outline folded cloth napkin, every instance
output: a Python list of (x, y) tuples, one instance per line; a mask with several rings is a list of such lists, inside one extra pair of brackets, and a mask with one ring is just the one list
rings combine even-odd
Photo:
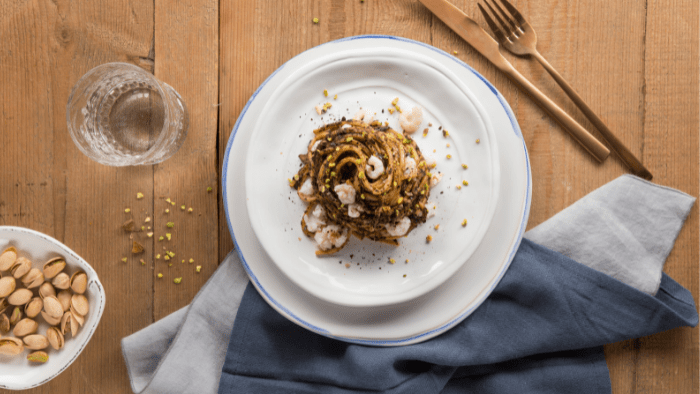
[(642, 336), (684, 325), (696, 326), (698, 317), (691, 294), (662, 272), (663, 265), (695, 199), (676, 190), (658, 186), (631, 176), (623, 176), (593, 192), (528, 233), (505, 276), (485, 302), (473, 314), (447, 333), (420, 344), (393, 348), (378, 348), (344, 343), (311, 333), (293, 324), (271, 309), (249, 284), (235, 252), (230, 254), (189, 306), (122, 340), (122, 346), (133, 389), (137, 393), (240, 393), (258, 392), (341, 393), (375, 392), (398, 393), (487, 393), (520, 392), (583, 393), (610, 392), (609, 376), (601, 344)]

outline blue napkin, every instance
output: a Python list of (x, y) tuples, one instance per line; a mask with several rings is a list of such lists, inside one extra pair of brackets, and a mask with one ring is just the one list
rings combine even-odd
[(472, 315), (446, 333), (422, 343), (401, 347), (382, 348), (351, 344), (327, 338), (301, 328), (274, 311), (249, 284), (245, 292), (233, 326), (219, 385), (219, 393), (556, 393), (609, 393), (611, 389), (609, 375), (602, 348), (604, 344), (652, 334), (682, 326), (697, 326), (698, 318), (692, 294), (663, 273), (658, 293), (653, 296), (528, 240), (524, 239), (510, 267), (491, 295)]

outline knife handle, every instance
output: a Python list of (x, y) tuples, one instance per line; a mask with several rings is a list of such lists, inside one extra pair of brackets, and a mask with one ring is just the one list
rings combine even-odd
[(610, 153), (609, 149), (585, 129), (575, 120), (550, 99), (515, 69), (512, 65), (508, 64), (511, 67), (501, 67), (501, 70), (525, 91), (533, 100), (537, 104), (559, 123), (566, 131), (600, 162), (602, 162), (608, 157)]

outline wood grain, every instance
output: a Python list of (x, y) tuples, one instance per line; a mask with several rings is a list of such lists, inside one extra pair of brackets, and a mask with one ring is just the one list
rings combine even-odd
[[(539, 224), (598, 187), (626, 172), (615, 156), (599, 165), (525, 95), (415, 0), (259, 0), (228, 2), (205, 0), (134, 2), (127, 0), (0, 0), (0, 143), (6, 151), (0, 158), (0, 224), (28, 227), (59, 238), (94, 266), (107, 292), (107, 307), (95, 336), (76, 362), (56, 379), (28, 393), (131, 392), (119, 340), (187, 304), (233, 246), (220, 194), (221, 167), (232, 128), (251, 95), (273, 71), (300, 52), (331, 40), (361, 34), (386, 34), (411, 38), (443, 49), (471, 65), (503, 93), (520, 123), (530, 155), (534, 188), (529, 228)], [(539, 49), (654, 175), (654, 181), (698, 197), (700, 178), (700, 88), (699, 33), (700, 7), (696, 0), (618, 0), (513, 0), (538, 33)], [(176, 88), (189, 108), (190, 124), (188, 138), (179, 152), (165, 163), (150, 167), (114, 168), (93, 163), (76, 149), (66, 131), (65, 107), (72, 85), (90, 68), (113, 60), (136, 64)], [(698, 329), (685, 328), (605, 346), (613, 393), (696, 393), (700, 384), (700, 350)], [(696, 204), (670, 255), (664, 270), (699, 298), (700, 214)], [(505, 54), (516, 68), (587, 128), (596, 132), (537, 62)], [(129, 217), (139, 222), (151, 215), (156, 238), (135, 235), (146, 244), (146, 253), (132, 257), (130, 238), (119, 227)], [(485, 27), (474, 0), (451, 0)], [(163, 260), (163, 247), (176, 253), (172, 268)], [(168, 231), (173, 241), (156, 241)], [(183, 277), (181, 285), (173, 284), (174, 277)], [(176, 206), (166, 205), (165, 198), (176, 201)], [(202, 264), (202, 273), (196, 274), (194, 266)], [(180, 211), (183, 204), (193, 213)], [(137, 191), (146, 196), (137, 201)]]

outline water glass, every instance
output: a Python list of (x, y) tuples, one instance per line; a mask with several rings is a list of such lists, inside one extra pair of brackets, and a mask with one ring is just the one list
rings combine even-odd
[(82, 152), (90, 158), (102, 164), (113, 166), (148, 165), (161, 162), (175, 154), (186, 138), (189, 122), (187, 109), (180, 95), (169, 85), (157, 79), (150, 73), (136, 66), (126, 63), (107, 63), (92, 69), (79, 80), (74, 87), (69, 98), (66, 111), (68, 130), (73, 141)]

